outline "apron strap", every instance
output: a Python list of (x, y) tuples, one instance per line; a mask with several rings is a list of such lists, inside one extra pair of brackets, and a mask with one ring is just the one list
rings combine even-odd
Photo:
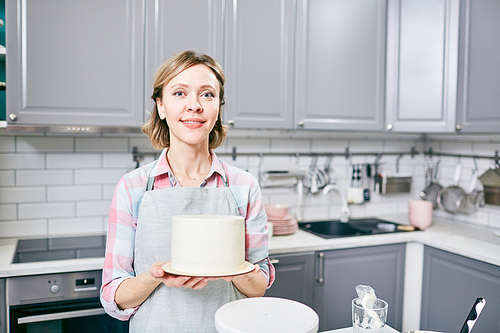
[[(150, 191), (153, 189), (155, 180), (155, 176), (152, 176), (151, 174), (155, 167), (158, 161), (159, 160), (156, 160), (149, 174), (146, 186), (146, 191)], [(229, 187), (227, 180), (226, 173), (225, 175), (225, 171), (222, 167), (222, 173), (223, 171), (224, 175), (225, 176), (219, 175), (222, 179), (225, 187)]]

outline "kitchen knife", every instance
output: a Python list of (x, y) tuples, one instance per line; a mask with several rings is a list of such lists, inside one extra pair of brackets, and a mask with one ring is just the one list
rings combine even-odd
[(468, 333), (470, 332), (486, 303), (485, 299), (481, 298), (477, 298), (466, 319), (460, 331), (460, 333)]

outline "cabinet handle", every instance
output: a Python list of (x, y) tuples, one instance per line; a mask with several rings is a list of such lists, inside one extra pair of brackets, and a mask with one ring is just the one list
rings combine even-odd
[(230, 127), (234, 126), (234, 120), (228, 120), (227, 125)]
[(300, 120), (297, 124), (299, 127), (303, 127), (305, 123), (304, 120)]
[(9, 115), (9, 119), (12, 121), (17, 121), (17, 115), (13, 113), (12, 113), (10, 114)]
[(323, 285), (324, 280), (323, 275), (324, 277), (324, 254), (325, 253), (321, 252), (317, 254), (317, 255), (319, 259), (319, 276), (317, 280), (317, 281), (319, 285)]
[(456, 125), (456, 130), (458, 131), (462, 130), (462, 126), (460, 125)]
[(270, 263), (274, 265), (279, 264), (280, 260), (279, 262), (279, 259), (270, 259)]
[(391, 131), (393, 129), (393, 125), (391, 124), (387, 124), (386, 128), (387, 128), (388, 131)]

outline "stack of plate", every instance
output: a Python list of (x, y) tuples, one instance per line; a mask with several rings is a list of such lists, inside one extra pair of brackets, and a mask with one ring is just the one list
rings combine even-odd
[(268, 216), (268, 222), (272, 223), (273, 225), (273, 234), (274, 236), (285, 235), (289, 235), (295, 233), (298, 228), (298, 224), (296, 219), (294, 219), (291, 215), (287, 215), (282, 217), (278, 217)]

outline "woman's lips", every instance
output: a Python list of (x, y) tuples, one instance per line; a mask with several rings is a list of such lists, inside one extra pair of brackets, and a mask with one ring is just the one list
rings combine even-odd
[(202, 127), (205, 122), (205, 121), (197, 119), (186, 119), (181, 121), (184, 125), (184, 126), (190, 129), (196, 129)]

